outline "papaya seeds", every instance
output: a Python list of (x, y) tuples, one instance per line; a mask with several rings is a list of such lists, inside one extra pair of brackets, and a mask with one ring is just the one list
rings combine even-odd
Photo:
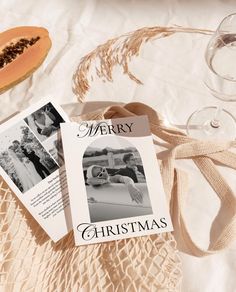
[(5, 47), (3, 50), (2, 54), (0, 54), (0, 68), (2, 68), (6, 65), (12, 61), (19, 55), (23, 53), (24, 49), (28, 47), (29, 46), (31, 46), (41, 38), (38, 36), (35, 38), (31, 38), (30, 40), (22, 38), (16, 43), (10, 43), (10, 45)]

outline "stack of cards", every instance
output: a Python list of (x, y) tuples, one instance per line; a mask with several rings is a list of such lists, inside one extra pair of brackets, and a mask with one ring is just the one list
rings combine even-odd
[(61, 239), (73, 228), (75, 240), (75, 245), (82, 245), (172, 231), (172, 226), (163, 188), (161, 177), (147, 117), (143, 116), (97, 121), (84, 121), (80, 123), (71, 123), (61, 107), (51, 100), (44, 100), (12, 118), (0, 126), (0, 173), (9, 186), (23, 204), (51, 238), (55, 242)]

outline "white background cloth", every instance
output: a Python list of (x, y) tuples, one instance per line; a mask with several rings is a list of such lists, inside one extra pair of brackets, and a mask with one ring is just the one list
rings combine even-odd
[[(68, 104), (76, 101), (76, 97), (72, 92), (72, 76), (81, 57), (87, 54), (98, 45), (113, 37), (118, 36), (126, 32), (146, 26), (170, 26), (177, 25), (196, 28), (215, 29), (223, 17), (236, 11), (236, 1), (197, 1), (113, 0), (88, 1), (64, 0), (42, 0), (32, 1), (0, 0), (0, 31), (16, 26), (25, 25), (44, 26), (49, 30), (53, 45), (45, 62), (30, 78), (0, 96), (0, 115), (1, 119), (16, 111), (22, 109), (46, 95), (52, 95), (60, 104)], [(195, 34), (179, 34), (160, 40), (152, 41), (143, 47), (140, 57), (131, 63), (132, 72), (143, 81), (144, 85), (138, 85), (131, 81), (118, 70), (115, 75), (113, 83), (104, 83), (97, 79), (93, 82), (85, 101), (99, 101), (104, 100), (122, 102), (139, 101), (147, 103), (163, 114), (170, 123), (185, 125), (187, 119), (194, 110), (207, 105), (216, 105), (220, 103), (207, 90), (203, 83), (205, 74), (207, 74), (204, 58), (204, 51), (210, 36)], [(219, 254), (203, 258), (197, 258), (181, 253), (183, 265), (183, 292), (231, 292), (236, 291), (236, 244), (229, 249)], [(193, 238), (202, 246), (206, 247), (209, 237), (209, 227), (219, 207), (219, 200), (191, 162), (187, 161), (182, 161), (177, 164), (182, 168), (187, 169), (190, 177), (190, 189), (186, 204), (185, 215)], [(220, 168), (234, 190), (236, 190), (235, 172)], [(236, 116), (236, 103), (223, 103), (223, 106)]]

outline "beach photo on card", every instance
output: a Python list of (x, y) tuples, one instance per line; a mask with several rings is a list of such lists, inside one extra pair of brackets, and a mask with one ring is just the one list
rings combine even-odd
[(7, 175), (20, 191), (23, 194), (39, 183), (45, 178), (58, 169), (59, 167), (53, 158), (45, 149), (28, 126), (26, 122), (23, 120), (16, 124), (0, 134), (0, 165)]
[(86, 187), (88, 205), (91, 222), (96, 222), (148, 215), (153, 213), (149, 196), (142, 160), (138, 151), (135, 146), (130, 143), (127, 139), (117, 136), (105, 136), (97, 139), (90, 144), (85, 151), (83, 157), (83, 163), (84, 179)]
[(64, 123), (64, 120), (52, 104), (50, 101), (49, 103), (48, 103), (25, 118), (25, 122), (27, 123), (29, 127), (36, 136), (42, 142), (56, 134), (57, 132), (60, 128), (60, 123)]

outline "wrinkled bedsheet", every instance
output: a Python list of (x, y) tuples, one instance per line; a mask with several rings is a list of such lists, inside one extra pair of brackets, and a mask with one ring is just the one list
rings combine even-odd
[[(80, 113), (82, 105), (73, 105), (78, 100), (72, 91), (72, 76), (81, 58), (100, 44), (111, 38), (145, 26), (171, 26), (176, 25), (214, 30), (223, 17), (236, 11), (236, 1), (194, 1), (116, 0), (112, 1), (104, 0), (97, 1), (59, 0), (46, 1), (42, 0), (33, 1), (0, 0), (0, 30), (2, 31), (14, 26), (27, 25), (44, 26), (49, 30), (53, 45), (45, 62), (30, 78), (0, 96), (0, 119), (22, 109), (46, 95), (53, 96), (59, 103), (64, 105), (68, 113)], [(209, 35), (191, 34), (179, 34), (160, 40), (153, 40), (143, 47), (140, 56), (131, 62), (131, 68), (144, 84), (138, 85), (122, 74), (122, 70), (117, 69), (114, 73), (114, 82), (104, 82), (97, 77), (92, 83), (85, 101), (102, 101), (125, 102), (136, 101), (145, 102), (163, 114), (169, 123), (178, 125), (183, 129), (189, 115), (195, 110), (207, 105), (216, 105), (221, 104), (207, 90), (204, 84), (204, 77), (207, 73), (204, 58), (204, 51), (209, 39)], [(231, 248), (219, 254), (203, 258), (197, 258), (181, 252), (183, 266), (183, 292), (231, 292), (236, 291), (236, 242)], [(186, 202), (185, 215), (194, 240), (206, 248), (209, 238), (209, 227), (219, 208), (219, 202), (214, 193), (191, 161), (178, 161), (179, 167), (188, 171), (190, 180), (190, 190)], [(220, 168), (232, 188), (236, 190), (235, 172)], [(236, 103), (224, 103), (223, 106), (236, 116)]]

